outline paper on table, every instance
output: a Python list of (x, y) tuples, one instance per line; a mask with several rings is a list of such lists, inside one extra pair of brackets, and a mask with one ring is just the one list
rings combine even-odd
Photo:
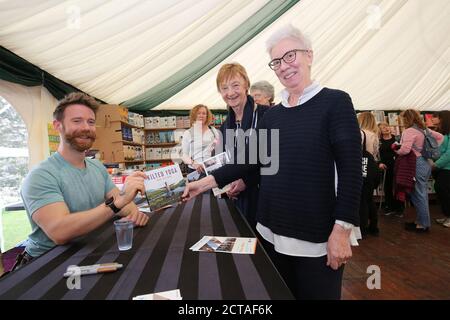
[(230, 237), (205, 236), (189, 249), (193, 251), (212, 252), (234, 253), (239, 254), (254, 254), (256, 249), (256, 245), (257, 241), (256, 238)]
[(132, 298), (132, 300), (182, 300), (181, 294), (179, 289), (174, 289), (176, 290), (173, 290), (144, 295), (140, 295)]

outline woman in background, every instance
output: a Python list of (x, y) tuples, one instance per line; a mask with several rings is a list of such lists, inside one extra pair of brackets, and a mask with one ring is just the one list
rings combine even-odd
[(438, 127), (439, 131), (444, 137), (443, 142), (440, 147), (441, 156), (434, 164), (433, 169), (435, 172), (435, 190), (441, 206), (442, 212), (445, 216), (444, 218), (436, 219), (437, 223), (442, 225), (445, 227), (450, 228), (450, 111), (446, 110), (439, 113), (439, 123)]
[(256, 82), (250, 86), (250, 94), (253, 98), (257, 104), (261, 105), (270, 106), (274, 106), (274, 86), (267, 81), (263, 80), (261, 81)]
[[(414, 190), (410, 194), (410, 199), (416, 210), (416, 222), (405, 223), (405, 229), (408, 231), (413, 231), (421, 233), (429, 231), (430, 225), (430, 219), (428, 197), (428, 183), (431, 173), (431, 168), (430, 163), (420, 154), (424, 145), (424, 131), (426, 127), (419, 112), (413, 109), (408, 109), (400, 113), (400, 117), (405, 128), (402, 134), (401, 143), (401, 147), (395, 152), (399, 155), (406, 155), (412, 151), (416, 157), (416, 169)], [(432, 130), (428, 129), (440, 145), (444, 137), (439, 133)]]
[(182, 161), (189, 166), (189, 172), (197, 171), (202, 174), (203, 170), (201, 163), (212, 156), (215, 147), (218, 142), (219, 136), (217, 129), (210, 125), (213, 117), (211, 112), (206, 105), (198, 104), (190, 112), (190, 120), (191, 128), (185, 131), (182, 140)]
[[(364, 236), (368, 234), (377, 235), (379, 234), (377, 210), (373, 198), (373, 194), (376, 187), (371, 182), (364, 179), (361, 193), (360, 208), (359, 212), (360, 214), (360, 226), (362, 235)], [(361, 142), (363, 145), (365, 135), (366, 144), (365, 149), (374, 157), (375, 161), (379, 162), (379, 150), (378, 127), (377, 127), (374, 115), (370, 112), (363, 112), (358, 114), (357, 118), (361, 131)]]
[(391, 146), (397, 141), (395, 136), (391, 132), (389, 124), (385, 122), (378, 123), (379, 133), (379, 139), (380, 143), (379, 147), (380, 161), (380, 168), (385, 171), (385, 176), (383, 189), (385, 198), (384, 209), (385, 215), (395, 214), (399, 216), (403, 215), (403, 210), (401, 202), (397, 201), (394, 197), (393, 187), (394, 177), (394, 167), (396, 155)]

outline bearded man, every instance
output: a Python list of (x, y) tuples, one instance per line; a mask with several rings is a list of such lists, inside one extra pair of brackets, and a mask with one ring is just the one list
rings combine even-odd
[(60, 134), (60, 142), (57, 152), (31, 170), (25, 179), (21, 191), (23, 202), (28, 215), (32, 230), (23, 253), (19, 254), (16, 264), (13, 270), (17, 269), (56, 246), (64, 244), (75, 238), (89, 233), (113, 218), (119, 216), (132, 221), (137, 226), (145, 226), (149, 220), (148, 216), (139, 211), (133, 200), (138, 192), (145, 193), (144, 182), (145, 174), (137, 172), (128, 177), (121, 193), (114, 185), (104, 166), (97, 160), (85, 158), (85, 151), (90, 149), (96, 137), (96, 111), (99, 105), (93, 98), (83, 93), (78, 92), (69, 94), (60, 101), (53, 114), (53, 126)]

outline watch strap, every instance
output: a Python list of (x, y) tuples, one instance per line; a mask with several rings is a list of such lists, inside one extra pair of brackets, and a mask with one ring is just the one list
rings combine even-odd
[(116, 200), (112, 197), (110, 198), (105, 201), (105, 205), (112, 209), (115, 214), (119, 213), (121, 210), (121, 208), (116, 207), (114, 203), (114, 200)]

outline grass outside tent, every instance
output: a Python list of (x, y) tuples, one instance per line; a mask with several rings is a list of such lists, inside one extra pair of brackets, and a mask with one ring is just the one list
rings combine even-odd
[(4, 242), (4, 246), (2, 249), (3, 252), (8, 250), (14, 247), (21, 242), (27, 238), (31, 231), (31, 227), (25, 210), (19, 211), (6, 211), (2, 210), (2, 233), (3, 231), (2, 237)]

